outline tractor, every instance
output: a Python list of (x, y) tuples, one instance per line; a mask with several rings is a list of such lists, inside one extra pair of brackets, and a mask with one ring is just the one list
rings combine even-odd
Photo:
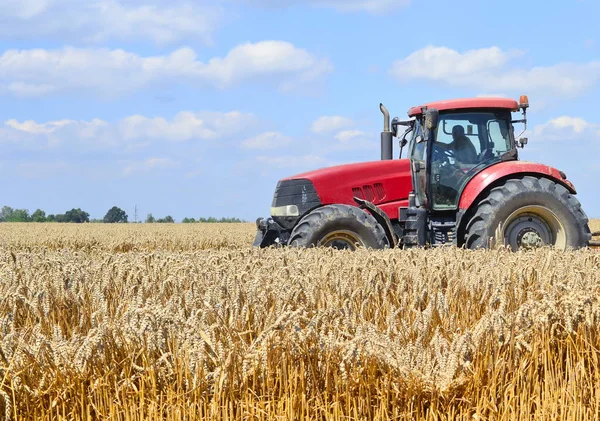
[[(546, 165), (518, 160), (518, 149), (527, 145), (527, 138), (515, 137), (513, 124), (523, 124), (523, 133), (527, 128), (528, 97), (524, 95), (518, 100), (491, 97), (438, 101), (408, 109), (408, 120), (392, 119), (384, 105), (380, 104), (384, 122), (381, 137), (381, 160), (330, 167), (304, 173), (281, 180), (276, 186), (269, 218), (258, 218), (254, 246), (332, 247), (337, 249), (434, 247), (450, 245), (471, 249), (486, 248), (499, 243), (516, 250), (551, 246), (562, 250), (588, 247), (592, 236), (588, 224), (588, 219), (577, 198), (575, 188), (564, 172)], [(399, 140), (399, 158), (393, 159), (393, 137)], [(402, 159), (402, 151), (406, 146), (407, 156)]]

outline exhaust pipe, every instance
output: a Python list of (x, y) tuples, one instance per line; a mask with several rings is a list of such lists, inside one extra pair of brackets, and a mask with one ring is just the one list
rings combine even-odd
[(393, 134), (390, 128), (390, 115), (388, 111), (384, 105), (380, 102), (380, 109), (383, 114), (384, 118), (384, 128), (381, 134), (381, 160), (393, 160)]

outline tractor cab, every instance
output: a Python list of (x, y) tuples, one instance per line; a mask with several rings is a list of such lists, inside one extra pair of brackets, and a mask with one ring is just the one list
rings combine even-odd
[(528, 105), (527, 97), (523, 97), (521, 105), (513, 100), (480, 98), (469, 101), (465, 100), (446, 101), (421, 107), (414, 107), (409, 110), (409, 116), (414, 117), (410, 126), (410, 141), (408, 145), (408, 157), (411, 163), (416, 204), (436, 211), (457, 210), (462, 190), (473, 177), (486, 168), (499, 162), (517, 160), (518, 158), (513, 126), (514, 122), (526, 122), (525, 118), (516, 121), (512, 119), (512, 112), (521, 108), (525, 114)]

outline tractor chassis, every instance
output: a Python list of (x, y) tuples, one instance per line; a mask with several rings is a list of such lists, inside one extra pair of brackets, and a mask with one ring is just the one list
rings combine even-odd
[[(368, 201), (354, 196), (354, 200), (359, 208), (371, 214), (383, 229), (387, 238), (389, 248), (403, 247), (401, 248), (423, 247), (429, 244), (436, 246), (449, 243), (456, 245), (455, 228), (457, 224), (455, 217), (461, 218), (465, 212), (460, 211), (457, 215), (438, 216), (434, 218), (429, 217), (426, 210), (414, 206), (414, 199), (411, 195), (409, 208), (399, 208), (399, 220), (391, 221), (388, 216), (379, 207)], [(257, 230), (253, 244), (254, 247), (266, 248), (272, 246), (287, 246), (294, 230), (283, 227), (273, 219), (269, 218), (258, 218), (256, 222)], [(427, 233), (430, 230), (432, 234), (431, 240)]]
[[(421, 220), (423, 216), (414, 214), (414, 208), (407, 208), (401, 209), (402, 228), (398, 229), (394, 229), (398, 222), (391, 222), (387, 216), (378, 208), (370, 202), (355, 198), (360, 207), (370, 212), (384, 228), (389, 241), (392, 247), (414, 247), (425, 246), (424, 238), (418, 238), (424, 235), (424, 224)], [(257, 230), (253, 246), (263, 248), (274, 246), (287, 246), (292, 231), (281, 226), (271, 218), (258, 218), (256, 222)], [(600, 231), (591, 233), (593, 238), (589, 241), (588, 246), (595, 249), (600, 249)], [(457, 226), (464, 213), (459, 212)], [(450, 240), (456, 245), (456, 238)], [(402, 232), (405, 236), (401, 242)]]

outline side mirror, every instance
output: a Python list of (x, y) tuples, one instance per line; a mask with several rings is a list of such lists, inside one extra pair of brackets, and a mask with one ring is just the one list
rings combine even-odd
[(435, 108), (431, 108), (426, 111), (425, 120), (425, 128), (428, 130), (433, 130), (437, 128), (439, 120), (439, 111)]
[(391, 125), (391, 130), (394, 137), (398, 137), (399, 136), (398, 129), (398, 123), (399, 119), (398, 117), (394, 117), (392, 120)]
[(401, 159), (402, 155), (403, 148), (405, 147), (408, 142), (406, 138), (404, 136), (399, 142), (399, 159)]

